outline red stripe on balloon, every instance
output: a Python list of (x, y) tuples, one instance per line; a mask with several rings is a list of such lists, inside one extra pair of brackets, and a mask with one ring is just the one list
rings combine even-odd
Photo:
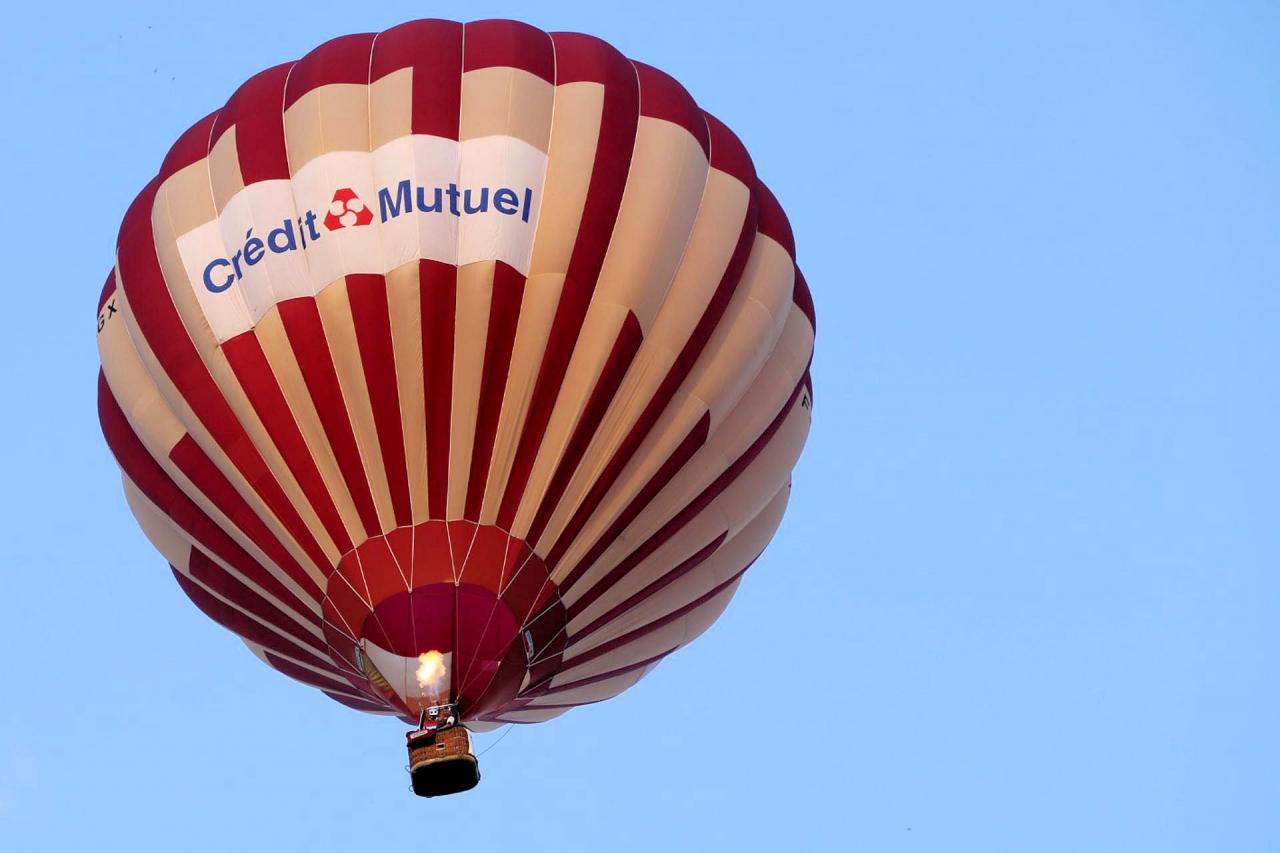
[[(118, 286), (116, 285), (114, 268), (108, 275), (99, 296), (97, 309), (100, 315), (108, 304), (108, 300), (116, 291)], [(106, 318), (99, 317), (100, 321)], [(101, 325), (98, 330), (101, 331)]]
[[(726, 541), (728, 534), (727, 529), (685, 560), (669, 570), (637, 592), (573, 634), (572, 641), (577, 642), (595, 632), (634, 607), (651, 597), (707, 560)], [(594, 586), (568, 608), (568, 618), (572, 620), (584, 612), (603, 592), (606, 587)]]
[(580, 417), (565, 447), (526, 537), (529, 542), (537, 542), (561, 499), (600, 425), (643, 341), (643, 332), (634, 313), (629, 310)]
[(703, 111), (703, 116), (709, 137), (709, 154), (711, 168), (724, 172), (737, 179), (750, 190), (756, 181), (756, 175), (753, 162), (745, 147), (737, 136), (722, 122), (712, 115)]
[(494, 272), (490, 309), (474, 439), (464, 513), (467, 519), (479, 521), (507, 383), (516, 332), (520, 316), (526, 280), (518, 271), (504, 263), (496, 262)]
[(633, 61), (640, 86), (640, 107), (641, 115), (673, 123), (683, 128), (691, 134), (706, 154), (710, 155), (710, 140), (707, 122), (702, 111), (686, 90), (671, 76), (646, 64)]
[[(749, 569), (751, 564), (689, 603), (653, 621), (591, 649), (580, 655), (564, 661), (562, 666), (568, 668), (592, 661), (642, 639), (690, 613), (709, 601), (736, 582)], [(524, 695), (531, 696), (549, 696), (613, 678), (652, 664), (679, 648), (678, 644), (663, 652), (641, 661), (575, 681), (552, 687), (546, 686), (550, 683), (546, 680), (540, 685), (531, 685)]]
[(182, 589), (197, 607), (210, 618), (232, 632), (268, 649), (321, 668), (328, 666), (327, 661), (271, 630), (242, 610), (219, 599), (177, 570), (172, 570)]
[(793, 301), (801, 311), (809, 320), (816, 333), (816, 314), (812, 294), (801, 271), (797, 267), (795, 275), (795, 282), (793, 294)]
[(325, 690), (325, 695), (344, 706), (363, 712), (384, 714), (390, 711), (400, 712), (387, 704), (356, 700), (340, 694)]
[(162, 182), (177, 172), (206, 158), (211, 146), (211, 134), (220, 111), (213, 111), (187, 129), (170, 148), (163, 161), (157, 176), (159, 182)]
[[(602, 578), (596, 580), (592, 585), (606, 587), (672, 537), (726, 489), (766, 447), (783, 423), (803, 385), (801, 381), (769, 425), (745, 452), (741, 455), (695, 498)], [(625, 529), (658, 490), (650, 491), (651, 483), (646, 485), (645, 492), (650, 492), (643, 504), (633, 510), (629, 505), (628, 510), (566, 578), (560, 589), (566, 592), (579, 582), (590, 566)], [(633, 502), (633, 506), (641, 501), (643, 493)], [(710, 420), (707, 414), (703, 422)]]
[(280, 107), (293, 63), (285, 63), (258, 73), (242, 84), (219, 113), (212, 130), (209, 145), (210, 149), (226, 131), (235, 128), (236, 150), (241, 175), (246, 186), (265, 180), (288, 179), (290, 175), (283, 118)]
[(491, 67), (510, 67), (520, 69), (550, 82), (555, 81), (556, 59), (551, 39), (547, 33), (526, 24), (510, 20), (492, 19), (466, 23), (464, 34), (464, 72)]
[(122, 226), (117, 249), (120, 277), (138, 328), (160, 364), (187, 405), (236, 468), (319, 568), (327, 568), (327, 558), (273, 475), (226, 400), (197, 351), (177, 311), (160, 268), (150, 218), (160, 178), (152, 180), (130, 207)]
[[(553, 696), (557, 694), (589, 686), (634, 672), (648, 667), (662, 660), (672, 649), (638, 662), (610, 671), (563, 684), (553, 688), (549, 687), (550, 677), (544, 678), (536, 683), (532, 683), (521, 696), (528, 697), (524, 704), (510, 710), (518, 710), (526, 706), (531, 710), (540, 710), (543, 706), (531, 704), (533, 700), (546, 696)], [(601, 699), (577, 704), (590, 704)]]
[(458, 136), (462, 63), (463, 25), (452, 21), (434, 20), (419, 20), (400, 25), (381, 33), (374, 42), (369, 78), (375, 81), (403, 68), (412, 68), (411, 132), (457, 140)]
[(296, 561), (247, 502), (188, 434), (183, 436), (169, 453), (169, 458), (180, 471), (207, 496), (214, 505), (296, 583), (311, 596), (317, 599), (323, 594), (319, 586)]
[(222, 349), (248, 400), (326, 531), (340, 551), (347, 552), (353, 545), (327, 486), (268, 361), (256, 333), (251, 331), (237, 336), (223, 343)]
[[(316, 648), (317, 653), (322, 652), (319, 639), (307, 631), (294, 619), (230, 573), (198, 549), (192, 548), (188, 566), (189, 574), (212, 592), (232, 602), (241, 609), (261, 621), (290, 635), (302, 645)], [(303, 611), (308, 615), (312, 615), (312, 611)]]
[(325, 676), (308, 669), (269, 651), (265, 651), (264, 654), (271, 666), (291, 678), (308, 685), (327, 691), (339, 692), (348, 691), (348, 698), (354, 701), (368, 701), (359, 696), (353, 695), (355, 689), (349, 683)]
[(348, 293), (361, 361), (397, 527), (412, 524), (410, 492), (388, 298), (386, 280), (382, 275), (359, 274), (346, 276)]
[(782, 245), (794, 262), (796, 252), (793, 232), (789, 220), (777, 199), (765, 184), (757, 180), (755, 185), (756, 195), (760, 204), (760, 220), (759, 229), (761, 233)]
[(433, 518), (444, 518), (446, 514), (448, 489), (454, 348), (457, 290), (457, 267), (423, 259), (419, 264), (421, 324), (423, 339), (423, 367), (428, 478), (428, 511)]
[[(757, 222), (757, 206), (753, 198), (749, 203), (736, 246), (723, 275), (697, 324), (674, 362), (633, 426), (602, 470), (556, 541), (548, 552), (548, 564), (554, 568), (578, 536), (658, 421), (681, 385), (689, 376), (740, 285), (756, 234)], [(735, 170), (749, 187), (754, 182), (754, 171), (745, 172), (752, 164), (739, 140), (719, 122), (710, 120), (712, 166)]]
[[(591, 649), (566, 661), (566, 666), (576, 666), (599, 658), (642, 639), (692, 612), (715, 597), (738, 581), (754, 562), (754, 560), (745, 567), (694, 600), (671, 612), (653, 621)], [(678, 645), (662, 655), (668, 654), (680, 646)]]
[(334, 84), (367, 84), (369, 80), (370, 53), (375, 37), (374, 33), (362, 33), (338, 37), (318, 46), (296, 62), (289, 76), (284, 94), (283, 109), (286, 110), (308, 93), (322, 86)]
[(499, 526), (509, 529), (520, 504), (556, 402), (573, 351), (594, 290), (616, 219), (630, 166), (638, 119), (640, 94), (634, 67), (618, 52), (597, 39), (553, 33), (557, 62), (571, 70), (571, 79), (592, 72), (605, 87), (600, 131), (581, 223), (523, 429), (520, 436), (497, 521)]
[(180, 529), (195, 541), (247, 578), (298, 612), (309, 613), (309, 609), (277, 578), (265, 568), (212, 519), (174, 482), (142, 443), (123, 413), (100, 371), (98, 397), (99, 420), (108, 445), (123, 470), (136, 487)]
[(375, 535), (381, 528), (359, 448), (351, 422), (318, 306), (314, 298), (303, 297), (286, 300), (278, 304), (279, 315), (307, 388), (334, 454), (337, 463), (367, 536)]
[[(653, 499), (706, 442), (710, 431), (710, 413), (704, 414), (663, 464), (638, 492), (577, 564), (567, 575), (561, 585), (562, 591), (571, 588), (603, 554)], [(548, 555), (548, 565), (554, 570), (567, 548), (567, 541), (562, 537), (561, 542), (566, 542), (565, 548)]]

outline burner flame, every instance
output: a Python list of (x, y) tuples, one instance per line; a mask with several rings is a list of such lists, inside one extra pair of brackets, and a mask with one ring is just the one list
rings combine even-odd
[(440, 651), (432, 650), (418, 656), (419, 665), (415, 674), (416, 679), (421, 689), (436, 691), (447, 672), (444, 656)]

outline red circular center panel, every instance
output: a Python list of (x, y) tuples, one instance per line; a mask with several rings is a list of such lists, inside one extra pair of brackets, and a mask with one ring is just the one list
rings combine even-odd
[(326, 637), (334, 660), (355, 678), (367, 681), (395, 712), (415, 717), (421, 707), (444, 701), (454, 701), (465, 719), (478, 719), (497, 714), (516, 697), (527, 672), (534, 668), (538, 677), (558, 665), (559, 645), (563, 643), (564, 610), (543, 561), (522, 541), (494, 527), (463, 521), (429, 521), (370, 539), (343, 557), (329, 578), (323, 605)]

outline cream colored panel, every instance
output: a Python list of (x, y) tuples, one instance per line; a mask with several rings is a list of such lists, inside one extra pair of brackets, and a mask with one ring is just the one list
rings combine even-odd
[[(619, 538), (609, 546), (601, 557), (574, 586), (572, 593), (578, 595), (608, 573), (613, 567), (676, 515), (749, 448), (751, 444), (773, 418), (779, 404), (763, 410), (750, 395), (744, 400), (743, 428), (718, 432), (677, 473)], [(745, 519), (755, 516), (758, 496), (772, 496), (786, 481), (803, 445), (810, 423), (809, 412), (797, 398), (792, 400), (778, 430), (750, 464), (717, 499), (716, 505), (723, 506), (726, 519)], [(570, 565), (566, 559), (552, 575), (555, 580), (568, 573)]]
[[(637, 451), (556, 570), (557, 579), (567, 573), (675, 450), (709, 409), (712, 413), (712, 437), (717, 425), (716, 411), (734, 406), (751, 387), (767, 358), (775, 357), (776, 344), (786, 316), (792, 309), (789, 301), (795, 270), (784, 250), (774, 241), (761, 237), (756, 240), (740, 285), (691, 373)], [(772, 402), (772, 407), (752, 412), (765, 426), (785, 401), (785, 397)], [(780, 269), (773, 261), (779, 253), (787, 260), (787, 266)], [(775, 320), (770, 307), (782, 314), (782, 320)]]
[(568, 708), (557, 708), (542, 710), (522, 710), (507, 712), (493, 718), (495, 721), (523, 724), (545, 722), (560, 716), (567, 712)]
[[(207, 167), (184, 169), (160, 187), (151, 217), (160, 267), (176, 309), (198, 353), (223, 397), (310, 533), (331, 561), (336, 561), (338, 552), (249, 401), (220, 347), (193, 290), (186, 285), (186, 271), (176, 243), (180, 228), (185, 226), (194, 212), (206, 212), (211, 201)], [(316, 566), (280, 521), (267, 508), (250, 485), (194, 416), (186, 417), (184, 400), (181, 407), (175, 409), (194, 439), (301, 565), (310, 567), (321, 579), (329, 566)], [(181, 397), (174, 388), (168, 400)], [(202, 173), (206, 180), (202, 188), (197, 179)], [(157, 363), (151, 373), (164, 371)], [(205, 203), (192, 201), (202, 195)], [(142, 340), (138, 331), (134, 342)]]
[(556, 86), (544, 195), (510, 366), (481, 515), (482, 522), (492, 524), (496, 520), (545, 350), (581, 219), (592, 172), (603, 104), (604, 86), (584, 82)]
[(427, 468), (425, 410), (424, 361), (422, 339), (420, 282), (417, 263), (409, 263), (391, 272), (387, 277), (387, 288), (392, 335), (396, 366), (398, 395), (413, 519), (415, 524), (428, 520), (427, 491)]
[[(652, 669), (651, 665), (591, 684), (553, 691), (532, 701), (528, 707), (532, 709), (540, 705), (583, 704), (600, 701), (617, 695), (637, 682)], [(564, 680), (554, 679), (552, 685), (565, 684)]]
[(168, 401), (141, 360), (128, 327), (132, 314), (124, 289), (117, 287), (107, 299), (118, 312), (104, 323), (97, 339), (103, 372), (114, 398), (140, 438), (154, 456), (167, 458), (172, 449), (187, 433), (185, 426), (173, 412)]
[(695, 138), (684, 129), (670, 122), (642, 117), (638, 126), (635, 149), (618, 216), (592, 301), (624, 306), (635, 313), (643, 331), (648, 332), (667, 293), (690, 239), (707, 182), (708, 165), (705, 153)]
[[(316, 605), (305, 615), (288, 606), (210, 551), (199, 544), (180, 528), (124, 474), (125, 496), (131, 510), (149, 540), (165, 559), (187, 577), (193, 579), (189, 567), (190, 556), (193, 548), (198, 549), (227, 572), (290, 618), (318, 640), (320, 649), (325, 647), (323, 632), (314, 621), (321, 613), (320, 604)], [(311, 599), (300, 597), (301, 602), (309, 603)]]
[(633, 364), (595, 434), (557, 508), (536, 547), (544, 554), (558, 539), (568, 521), (651, 400), (703, 316), (726, 271), (741, 234), (750, 199), (749, 189), (734, 177), (713, 169), (708, 178), (707, 190), (689, 243), (669, 293)]
[(565, 277), (561, 274), (543, 274), (532, 277), (526, 282), (503, 401), (480, 519), (485, 524), (495, 523), (516, 451), (563, 287)]
[[(642, 590), (645, 586), (691, 557), (723, 533), (732, 532), (733, 519), (727, 519), (713, 504), (691, 519), (677, 532), (640, 563), (630, 568), (625, 575), (608, 583), (604, 594), (568, 626), (569, 634), (574, 634), (616, 605)], [(589, 575), (584, 580), (562, 591), (562, 599), (566, 607), (572, 607), (593, 585), (594, 575)], [(630, 546), (633, 551), (644, 540), (630, 540)], [(747, 519), (735, 519), (741, 525)]]
[(794, 263), (781, 245), (768, 238), (760, 237), (754, 246), (744, 271), (746, 301), (738, 306), (738, 311), (719, 326), (708, 344), (708, 351), (716, 354), (714, 358), (700, 359), (687, 386), (693, 395), (705, 401), (711, 413), (713, 431), (743, 396), (766, 361), (772, 356), (786, 320), (794, 307), (792, 300), (795, 271)]
[(738, 583), (734, 582), (683, 616), (637, 637), (602, 656), (576, 666), (570, 665), (556, 675), (552, 683), (569, 683), (594, 677), (670, 653), (705, 631), (723, 612), (736, 591)]
[[(222, 211), (233, 196), (240, 192), (245, 185), (239, 162), (239, 156), (236, 143), (238, 129), (233, 125), (224, 132), (210, 151), (207, 158), (209, 186), (212, 190), (217, 211)], [(180, 235), (190, 228), (174, 232)], [(192, 225), (201, 224), (203, 220)]]
[[(495, 145), (482, 148), (464, 145), (459, 178), (465, 186), (475, 185), (480, 174), (506, 175), (511, 168), (503, 163), (519, 153), (507, 143), (497, 144), (504, 139), (516, 139), (544, 153), (548, 150), (554, 90), (550, 83), (519, 69), (496, 67), (465, 72), (462, 81), (460, 125), (460, 140), (465, 141), (492, 137)], [(495, 263), (484, 262), (460, 267), (459, 271), (447, 514), (448, 518), (462, 518), (468, 491), (481, 383), (485, 380), (483, 369), (495, 270)], [(523, 316), (519, 319), (508, 383), (525, 379), (515, 360), (530, 347), (529, 335), (520, 341), (520, 328), (526, 323)], [(528, 254), (515, 267), (528, 270)], [(486, 487), (485, 494), (490, 501), (501, 498)], [(534, 240), (543, 225), (539, 214)], [(531, 252), (532, 243), (524, 243), (524, 251)], [(543, 196), (549, 189), (540, 181)], [(460, 250), (460, 257), (475, 253)], [(460, 234), (460, 242), (468, 237)]]
[(148, 499), (126, 474), (122, 472), (122, 481), (127, 502), (143, 533), (163, 558), (172, 566), (185, 574), (189, 574), (189, 563), (193, 541), (182, 531)]
[(578, 82), (556, 86), (544, 196), (529, 275), (530, 279), (545, 273), (566, 273), (574, 247), (589, 187), (596, 151), (603, 108), (604, 87), (599, 83)]
[[(669, 555), (665, 560), (655, 560), (656, 553), (607, 588), (585, 611), (574, 618), (567, 627), (570, 640), (565, 656), (572, 657), (609, 639), (676, 610), (742, 569), (765, 548), (780, 522), (789, 494), (789, 485), (785, 485), (766, 500), (752, 499), (754, 514), (729, 512), (740, 499), (727, 495), (720, 496), (659, 550)], [(611, 623), (578, 640), (574, 638), (596, 620), (664, 576), (722, 533), (727, 533), (727, 538), (713, 554), (683, 576), (613, 619)], [(581, 597), (583, 590), (575, 590), (573, 600), (565, 599), (566, 606), (571, 606)]]
[(696, 547), (676, 561), (660, 565), (647, 560), (613, 586), (609, 587), (591, 606), (572, 620), (568, 626), (569, 642), (564, 654), (565, 660), (570, 660), (593, 648), (665, 616), (694, 601), (742, 571), (764, 550), (780, 524), (790, 492), (789, 483), (778, 490), (757, 514), (744, 524), (741, 519), (731, 520), (726, 517), (726, 507), (717, 500), (702, 513), (723, 531), (732, 524), (736, 528), (714, 553), (683, 575), (637, 603), (602, 626), (581, 637), (577, 636), (597, 619), (664, 576), (688, 556), (698, 551)]
[(619, 212), (593, 297), (511, 532), (523, 537), (544, 499), (545, 490), (610, 353), (628, 311), (637, 315), (642, 331), (650, 328), (671, 284), (690, 237), (707, 181), (707, 159), (700, 145), (685, 129), (666, 121), (642, 118), (638, 126), (636, 144)]
[[(302, 598), (308, 597), (292, 579), (262, 552), (257, 545), (215, 507), (177, 468), (168, 458), (172, 449), (189, 431), (170, 406), (170, 399), (182, 400), (170, 384), (171, 397), (164, 393), (163, 386), (169, 381), (138, 331), (132, 327), (134, 320), (124, 291), (120, 287), (113, 296), (119, 314), (104, 327), (99, 339), (103, 373), (107, 384), (133, 430), (148, 452), (180, 489), (256, 560)], [(298, 561), (317, 583), (323, 584), (323, 576), (311, 569), (308, 562)], [(258, 514), (268, 525), (274, 519), (259, 502)], [(193, 413), (187, 410), (186, 415), (198, 424)], [(154, 371), (146, 369), (147, 362), (155, 364)]]
[(394, 139), (410, 135), (412, 131), (412, 95), (413, 69), (407, 66), (381, 78), (369, 85), (369, 102), (371, 147), (375, 149)]
[[(165, 181), (157, 198), (159, 204), (162, 197), (169, 231), (174, 234), (184, 234), (204, 224), (217, 216), (218, 212), (210, 187), (212, 180), (208, 161), (202, 160), (185, 167), (172, 175)], [(237, 161), (235, 167), (235, 177), (226, 180), (239, 180), (239, 166)]]
[[(336, 682), (335, 688), (324, 688), (325, 692), (335, 693), (354, 700), (369, 702), (369, 697), (360, 694), (339, 675), (332, 671), (316, 667), (307, 662), (272, 649), (270, 654), (278, 658), (283, 659), (303, 669)], [(317, 690), (322, 689), (305, 683), (277, 669), (267, 657), (265, 648), (245, 638), (240, 637), (245, 646), (260, 660), (274, 671), (291, 679), (309, 689)]]
[(619, 335), (627, 316), (625, 308), (608, 303), (593, 304), (578, 339), (553, 412), (541, 444), (511, 531), (518, 538), (525, 537), (558, 461), (598, 381), (608, 355)]
[(295, 174), (312, 160), (324, 153), (335, 151), (370, 152), (369, 111), (369, 87), (363, 84), (328, 84), (312, 90), (303, 95), (286, 110), (284, 118), (286, 142), (290, 171)]
[(483, 262), (459, 267), (455, 328), (451, 424), (449, 450), (449, 476), (447, 506), (447, 519), (457, 519), (463, 516), (473, 448), (493, 287), (494, 262)]
[(510, 135), (546, 152), (551, 123), (553, 84), (523, 70), (509, 67), (492, 67), (465, 72), (463, 76), (459, 140), (464, 140), (493, 135)]
[(277, 309), (273, 307), (260, 321), (254, 331), (268, 363), (321, 477), (326, 489), (336, 508), (349, 538), (357, 544), (364, 539), (363, 528), (357, 511), (343, 479), (317, 410), (306, 384)]
[[(342, 280), (324, 290), (315, 298), (323, 323), (331, 357), (337, 374), (348, 417), (358, 445), (365, 477), (373, 497), (382, 533), (396, 527), (384, 461), (374, 419), (349, 300), (348, 283)], [(325, 416), (339, 416), (336, 412)]]

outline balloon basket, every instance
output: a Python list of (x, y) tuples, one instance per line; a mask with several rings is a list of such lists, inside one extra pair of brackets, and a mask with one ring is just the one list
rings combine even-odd
[(477, 758), (472, 754), (468, 729), (460, 725), (453, 725), (442, 728), (424, 728), (409, 732), (406, 736), (413, 793), (419, 796), (432, 797), (458, 793), (474, 788), (480, 780)]

